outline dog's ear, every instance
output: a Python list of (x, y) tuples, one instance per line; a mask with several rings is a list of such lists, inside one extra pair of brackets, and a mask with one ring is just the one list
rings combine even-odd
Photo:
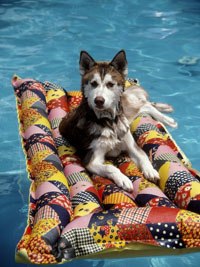
[(110, 61), (110, 65), (111, 65), (116, 68), (119, 72), (125, 76), (128, 74), (128, 70), (127, 63), (126, 54), (124, 50), (120, 50), (115, 56), (111, 62)]
[(85, 75), (95, 64), (96, 66), (96, 64), (95, 60), (85, 51), (83, 49), (80, 53), (79, 69), (81, 75)]

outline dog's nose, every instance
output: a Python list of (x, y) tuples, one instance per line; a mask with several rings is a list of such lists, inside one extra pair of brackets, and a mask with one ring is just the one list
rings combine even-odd
[(103, 107), (105, 100), (102, 96), (97, 96), (94, 101), (97, 107), (99, 108), (103, 108)]

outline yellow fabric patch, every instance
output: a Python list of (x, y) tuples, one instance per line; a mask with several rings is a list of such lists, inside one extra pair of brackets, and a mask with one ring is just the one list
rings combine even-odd
[(189, 219), (194, 222), (196, 223), (200, 223), (200, 215), (190, 211), (182, 209), (182, 210), (179, 211), (176, 217), (176, 221), (182, 223), (188, 220)]
[(68, 95), (71, 96), (81, 96), (82, 98), (82, 93), (79, 91), (72, 91), (68, 92)]
[(153, 187), (158, 188), (158, 186), (151, 182), (143, 178), (140, 182), (139, 187), (138, 193), (139, 192), (140, 192), (145, 189), (148, 188), (149, 188)]
[(148, 134), (145, 140), (145, 142), (147, 142), (152, 139), (158, 138), (163, 140), (167, 140), (168, 138), (165, 134), (163, 137), (163, 135), (158, 133), (157, 131), (153, 130), (151, 130)]
[(22, 111), (26, 110), (26, 109), (31, 107), (34, 103), (38, 102), (39, 98), (37, 97), (30, 97), (32, 98), (28, 98), (23, 101), (22, 106)]
[(109, 203), (113, 204), (126, 203), (133, 203), (133, 202), (129, 197), (122, 193), (114, 193), (110, 195), (104, 199), (103, 203), (106, 204), (111, 204)]
[(76, 151), (76, 149), (72, 146), (68, 146), (62, 145), (64, 146), (59, 146), (58, 149), (58, 153), (60, 157), (66, 155), (66, 154), (70, 154), (73, 155)]
[(40, 124), (45, 126), (50, 130), (51, 130), (51, 126), (50, 123), (46, 118), (42, 117), (38, 119), (35, 123), (36, 124)]
[(160, 179), (160, 187), (163, 192), (164, 192), (166, 181), (167, 183), (168, 177), (168, 173), (171, 162), (167, 162), (159, 169), (158, 173), (159, 171)]
[(74, 217), (81, 216), (81, 217), (89, 214), (97, 208), (99, 208), (99, 204), (92, 202), (85, 202), (83, 206), (83, 203), (81, 203), (75, 207), (74, 212)]
[(139, 117), (135, 119), (130, 126), (131, 133), (133, 133), (136, 129), (139, 122), (141, 118), (142, 117)]
[(42, 161), (49, 156), (53, 154), (54, 154), (52, 150), (45, 150), (43, 151), (35, 152), (31, 159), (31, 165), (35, 165), (40, 162)]
[(97, 226), (94, 224), (93, 223), (92, 228), (88, 228), (91, 233), (96, 243), (103, 248), (107, 248), (112, 247), (121, 248), (125, 246), (125, 240), (123, 240), (119, 237), (118, 232), (119, 230), (117, 226), (115, 226), (109, 225), (108, 221), (106, 226)]
[(125, 87), (127, 87), (131, 85), (131, 83), (130, 82), (126, 80), (125, 83)]
[(54, 174), (50, 177), (50, 179), (48, 180), (52, 181), (52, 180), (60, 182), (64, 184), (67, 188), (69, 191), (69, 186), (66, 178), (64, 174), (60, 172), (58, 172)]
[(39, 113), (34, 109), (30, 108), (26, 108), (21, 114), (21, 118), (20, 118), (23, 122), (23, 127), (24, 131), (30, 127), (32, 125), (36, 124), (36, 122), (42, 119), (44, 120), (44, 119), (40, 113)]
[(191, 183), (192, 189), (191, 187), (190, 196), (192, 198), (200, 194), (200, 183), (199, 182), (195, 182), (195, 181)]
[(35, 176), (35, 182), (37, 187), (44, 182), (49, 180), (53, 178), (51, 177), (59, 172), (58, 171), (56, 167), (55, 167), (50, 163), (43, 161), (38, 163), (32, 167), (33, 173), (34, 178)]
[(55, 99), (59, 98), (63, 96), (65, 96), (65, 92), (64, 91), (60, 89), (56, 89), (56, 91), (52, 89), (48, 91), (47, 94), (46, 99), (47, 103), (52, 100)]
[(37, 188), (35, 183), (34, 180), (31, 184), (30, 188), (30, 192), (34, 192), (35, 193)]
[(182, 235), (182, 239), (184, 242), (187, 248), (198, 247), (200, 246), (200, 241), (199, 237), (200, 229), (200, 218), (199, 214), (194, 213), (186, 210), (180, 210), (177, 215), (176, 220), (178, 223), (178, 228)]
[(142, 173), (138, 168), (134, 162), (130, 162), (127, 168), (126, 169), (125, 174), (128, 176), (136, 176), (143, 177)]
[(38, 236), (42, 236), (46, 234), (46, 233), (59, 225), (60, 221), (56, 219), (49, 218), (47, 219), (40, 219), (34, 226), (32, 230), (31, 237)]

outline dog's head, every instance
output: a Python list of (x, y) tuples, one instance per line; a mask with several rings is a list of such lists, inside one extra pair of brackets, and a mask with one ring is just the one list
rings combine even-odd
[(125, 51), (121, 50), (114, 57), (111, 62), (97, 62), (85, 51), (81, 51), (80, 56), (80, 60), (79, 65), (80, 69), (80, 73), (82, 76), (82, 89), (83, 97), (86, 99), (89, 106), (95, 113), (98, 118), (107, 118), (114, 119), (118, 112), (120, 107), (121, 96), (123, 92), (125, 84), (125, 78), (128, 72), (127, 67), (127, 63)]

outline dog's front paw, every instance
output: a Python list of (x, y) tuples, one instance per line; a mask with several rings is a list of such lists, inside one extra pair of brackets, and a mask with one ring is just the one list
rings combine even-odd
[(152, 182), (157, 183), (160, 179), (159, 173), (154, 169), (152, 165), (147, 166), (149, 165), (146, 166), (142, 168), (144, 169), (142, 170), (143, 174), (147, 180), (151, 181)]
[(119, 187), (128, 192), (133, 192), (133, 184), (131, 180), (126, 176), (122, 174), (120, 174), (117, 178), (116, 180), (115, 178), (115, 182)]

